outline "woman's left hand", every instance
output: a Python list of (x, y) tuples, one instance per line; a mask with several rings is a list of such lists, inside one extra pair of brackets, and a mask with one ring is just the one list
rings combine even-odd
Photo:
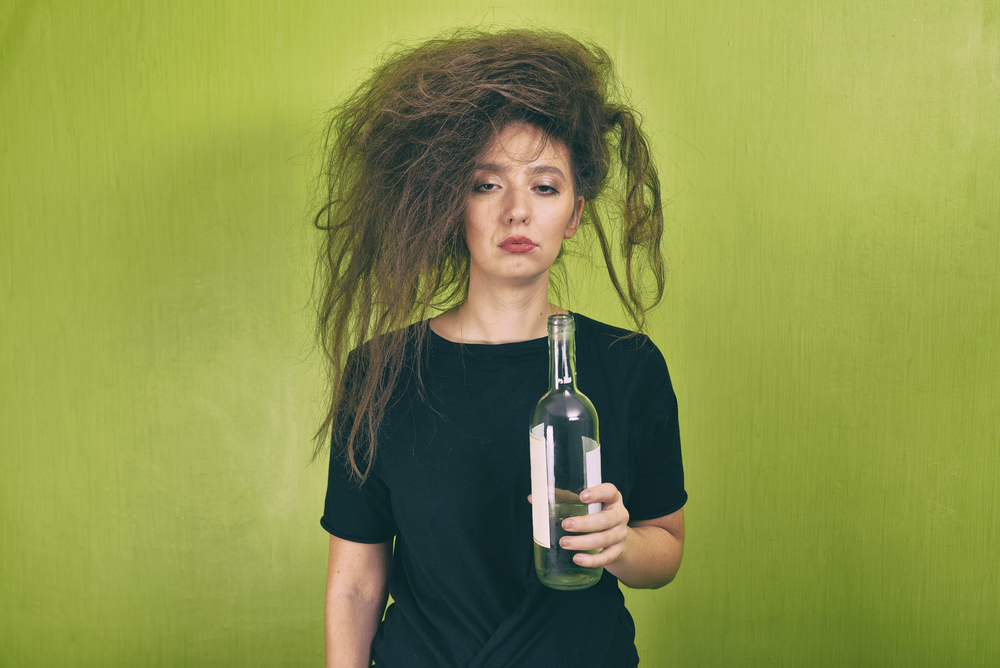
[[(562, 521), (562, 529), (581, 535), (563, 536), (559, 543), (563, 549), (579, 551), (574, 557), (574, 562), (583, 567), (599, 567), (606, 566), (621, 558), (624, 553), (628, 529), (629, 515), (619, 491), (613, 483), (603, 483), (594, 487), (583, 490), (580, 495), (580, 500), (585, 503), (603, 503), (603, 510), (598, 513), (571, 517)], [(602, 551), (596, 554), (586, 554), (596, 548)]]

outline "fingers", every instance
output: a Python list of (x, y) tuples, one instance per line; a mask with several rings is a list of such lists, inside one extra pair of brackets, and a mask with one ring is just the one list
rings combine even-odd
[(580, 500), (586, 503), (600, 502), (605, 503), (621, 502), (621, 496), (618, 490), (614, 484), (606, 482), (591, 488), (583, 490), (580, 494)]
[[(568, 518), (562, 522), (563, 529), (580, 535), (565, 536), (560, 539), (560, 548), (580, 552), (574, 556), (574, 561), (581, 566), (590, 567), (605, 566), (616, 560), (622, 555), (627, 534), (629, 515), (622, 501), (620, 493), (613, 484), (605, 483), (581, 492), (580, 500), (589, 503), (603, 502), (603, 510), (598, 513)], [(599, 554), (589, 554), (585, 552), (600, 550)]]
[(588, 551), (598, 549), (605, 549), (624, 541), (626, 537), (627, 529), (626, 525), (617, 525), (606, 530), (578, 535), (561, 537), (559, 545), (565, 549), (577, 551)]
[[(565, 536), (560, 539), (559, 544), (561, 548), (578, 552), (573, 557), (574, 562), (582, 566), (589, 567), (605, 566), (617, 560), (623, 553), (628, 529), (624, 524), (604, 531), (575, 536)], [(597, 554), (587, 554), (596, 550)]]
[(578, 552), (573, 557), (574, 562), (585, 567), (592, 567), (605, 566), (615, 561), (623, 554), (628, 530), (627, 525), (617, 525), (607, 530), (575, 536), (565, 536), (560, 539), (559, 544), (561, 548)]
[(590, 554), (586, 552), (579, 552), (573, 556), (573, 561), (579, 565), (588, 568), (605, 567), (619, 559), (624, 552), (624, 543), (617, 543), (612, 546), (603, 550), (596, 554)]
[(573, 533), (589, 533), (606, 531), (618, 525), (626, 526), (628, 519), (628, 514), (621, 505), (617, 506), (606, 506), (604, 510), (599, 513), (569, 517), (562, 521), (562, 528)]
[[(602, 503), (606, 504), (621, 500), (620, 494), (615, 486), (611, 483), (604, 483), (589, 489), (583, 490), (580, 494), (576, 494), (568, 490), (557, 488), (554, 490), (555, 502), (560, 503)], [(532, 494), (529, 493), (527, 497), (528, 502), (532, 503)]]
[(615, 486), (610, 483), (604, 483), (593, 488), (584, 490), (580, 493), (580, 500), (586, 503), (603, 503), (603, 510), (597, 513), (566, 518), (562, 523), (562, 529), (576, 533), (587, 533), (604, 531), (619, 525), (626, 526), (629, 519), (629, 515), (622, 501), (621, 495)]

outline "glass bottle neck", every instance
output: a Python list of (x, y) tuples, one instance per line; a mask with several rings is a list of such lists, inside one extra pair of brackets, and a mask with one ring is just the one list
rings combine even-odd
[(548, 334), (550, 369), (550, 390), (575, 390), (575, 328), (572, 316), (562, 315), (549, 317), (548, 324)]

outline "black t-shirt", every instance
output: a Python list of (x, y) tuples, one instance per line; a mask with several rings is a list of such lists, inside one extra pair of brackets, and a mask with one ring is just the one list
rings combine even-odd
[[(428, 352), (421, 370), (424, 392), (420, 394), (411, 378), (401, 379), (385, 416), (372, 473), (362, 486), (352, 480), (339, 458), (332, 459), (322, 525), (331, 534), (354, 542), (375, 543), (395, 539), (390, 584), (392, 600), (372, 646), (376, 665), (391, 668), (491, 668), (578, 665), (629, 668), (639, 661), (634, 645), (634, 626), (615, 577), (606, 571), (597, 585), (581, 591), (555, 591), (540, 584), (534, 572), (530, 488), (528, 426), (534, 406), (548, 388), (548, 355), (546, 338), (498, 345), (456, 344), (429, 331)], [(645, 335), (622, 338), (627, 332), (576, 314), (577, 385), (598, 411), (603, 479), (618, 486), (632, 520), (659, 518), (680, 509), (686, 503), (675, 397), (663, 357)]]

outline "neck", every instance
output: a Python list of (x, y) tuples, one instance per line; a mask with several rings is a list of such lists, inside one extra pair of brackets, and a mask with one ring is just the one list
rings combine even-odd
[(468, 297), (463, 304), (431, 321), (431, 328), (438, 334), (449, 340), (461, 343), (480, 343), (493, 344), (523, 341), (547, 337), (547, 316), (566, 311), (548, 302), (548, 272), (529, 284), (519, 285), (500, 285), (476, 281), (474, 276), (470, 278)]

